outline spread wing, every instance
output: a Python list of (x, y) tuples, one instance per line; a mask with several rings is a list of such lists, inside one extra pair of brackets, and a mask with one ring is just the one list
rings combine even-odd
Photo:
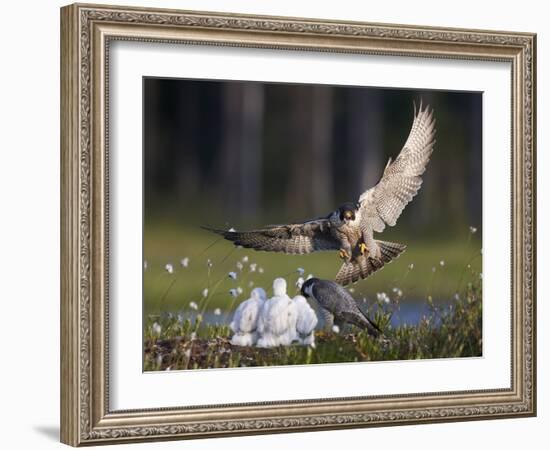
[(423, 109), (421, 104), (419, 109), (415, 114), (411, 130), (404, 146), (394, 162), (390, 159), (378, 184), (365, 192), (359, 197), (360, 211), (360, 223), (363, 231), (374, 231), (379, 232), (383, 231), (386, 225), (394, 226), (404, 208), (418, 192), (422, 183), (421, 176), (424, 172), (433, 150), (435, 142), (434, 138), (436, 130), (432, 110), (427, 106)]
[(336, 250), (340, 248), (338, 240), (333, 237), (330, 231), (330, 222), (326, 219), (316, 219), (308, 222), (284, 225), (277, 225), (269, 226), (261, 229), (246, 231), (230, 231), (205, 228), (219, 234), (236, 245), (257, 250), (277, 252), (283, 252), (289, 254), (304, 254), (324, 250)]

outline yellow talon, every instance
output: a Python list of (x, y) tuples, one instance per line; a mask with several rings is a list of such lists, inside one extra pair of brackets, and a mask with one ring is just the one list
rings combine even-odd
[(359, 245), (360, 251), (362, 256), (363, 255), (366, 253), (368, 253), (368, 249), (365, 243), (363, 242), (362, 241)]
[(350, 259), (350, 257), (347, 252), (343, 249), (340, 249), (340, 252), (339, 252), (341, 259), (346, 259), (344, 260)]

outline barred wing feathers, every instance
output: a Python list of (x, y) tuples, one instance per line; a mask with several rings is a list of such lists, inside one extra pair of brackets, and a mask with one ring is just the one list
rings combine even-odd
[(419, 191), (422, 183), (421, 176), (424, 172), (431, 156), (435, 142), (435, 121), (432, 110), (427, 107), (423, 109), (421, 104), (415, 116), (407, 141), (395, 161), (389, 160), (382, 177), (377, 185), (363, 193), (359, 199), (360, 207), (360, 218), (361, 228), (365, 231), (371, 231), (382, 232), (386, 225), (394, 226), (405, 207)]
[(229, 231), (205, 228), (219, 234), (236, 245), (257, 250), (277, 252), (283, 252), (289, 254), (303, 254), (325, 250), (336, 250), (340, 248), (340, 244), (332, 235), (330, 231), (330, 222), (326, 219), (320, 219), (302, 223), (270, 226), (261, 229), (245, 231)]
[(369, 276), (373, 273), (381, 269), (398, 257), (407, 247), (403, 244), (375, 240), (381, 251), (381, 259), (371, 259), (364, 255), (360, 255), (356, 258), (348, 262), (344, 262), (341, 267), (336, 276), (335, 281), (343, 286), (356, 282)]

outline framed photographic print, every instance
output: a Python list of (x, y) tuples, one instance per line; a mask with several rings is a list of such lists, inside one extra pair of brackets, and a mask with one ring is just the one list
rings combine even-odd
[(75, 4), (61, 9), (62, 315), (61, 440), (71, 445), (97, 444), (527, 416), (536, 414), (535, 283), (535, 136), (536, 36), (528, 33), (456, 29)]

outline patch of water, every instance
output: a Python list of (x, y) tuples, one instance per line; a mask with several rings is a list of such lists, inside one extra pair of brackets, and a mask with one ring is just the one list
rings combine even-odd
[[(415, 301), (408, 300), (400, 303), (398, 308), (393, 314), (391, 318), (391, 323), (393, 327), (405, 325), (414, 326), (419, 324), (424, 317), (429, 317), (432, 313), (428, 304), (424, 301)], [(210, 325), (220, 325), (231, 322), (232, 314), (227, 315), (224, 313), (217, 315), (212, 311), (206, 311), (203, 315), (203, 323)], [(194, 321), (198, 313), (194, 312), (185, 313), (185, 318)], [(440, 302), (436, 306), (442, 310), (448, 309), (449, 303)], [(375, 308), (366, 308), (369, 317), (374, 317)], [(318, 328), (322, 328), (324, 324), (321, 314), (318, 314), (319, 321)]]

